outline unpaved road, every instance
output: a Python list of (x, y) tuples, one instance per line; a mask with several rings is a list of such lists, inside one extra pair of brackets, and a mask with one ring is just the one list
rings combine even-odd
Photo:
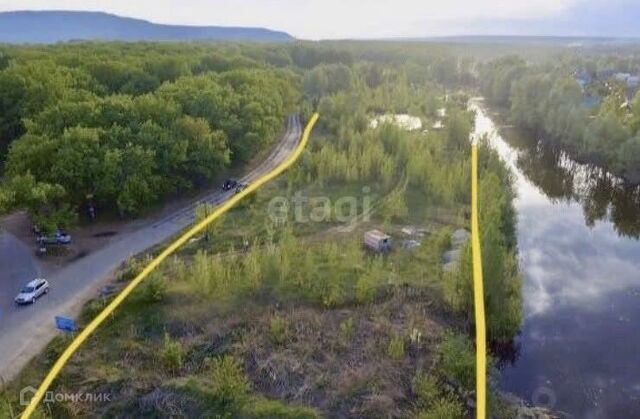
[[(85, 302), (97, 295), (99, 289), (116, 269), (129, 257), (167, 240), (195, 221), (194, 209), (203, 201), (218, 205), (234, 193), (216, 191), (162, 218), (140, 224), (140, 228), (113, 237), (105, 246), (57, 271), (48, 278), (51, 288), (49, 294), (42, 297), (34, 304), (29, 306), (14, 306), (13, 299), (22, 285), (39, 273), (38, 267), (29, 254), (33, 251), (9, 234), (0, 235), (0, 332), (0, 383), (10, 380), (36, 355), (42, 351), (53, 337), (60, 332), (55, 329), (54, 315), (77, 316)], [(249, 183), (273, 169), (291, 153), (298, 143), (302, 132), (299, 116), (289, 116), (286, 133), (266, 159), (240, 180), (244, 183)]]

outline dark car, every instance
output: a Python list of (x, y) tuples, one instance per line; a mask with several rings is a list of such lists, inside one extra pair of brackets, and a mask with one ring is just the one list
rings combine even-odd
[(243, 190), (249, 185), (246, 184), (238, 183), (235, 188), (235, 192), (236, 194), (241, 192)]
[(222, 188), (224, 191), (228, 191), (233, 189), (236, 188), (239, 183), (237, 180), (232, 179), (228, 179), (224, 181)]

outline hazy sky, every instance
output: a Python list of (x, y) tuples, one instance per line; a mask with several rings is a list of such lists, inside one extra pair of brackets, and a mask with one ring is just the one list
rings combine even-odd
[[(310, 39), (331, 38), (368, 38), (398, 36), (412, 37), (493, 32), (498, 35), (507, 32), (521, 32), (520, 28), (535, 22), (544, 22), (542, 27), (564, 34), (574, 34), (585, 35), (589, 28), (571, 20), (574, 15), (582, 16), (591, 9), (596, 17), (604, 9), (623, 4), (640, 9), (640, 0), (359, 0), (115, 0), (105, 1), (83, 0), (0, 0), (0, 11), (21, 10), (85, 10), (102, 11), (164, 23), (203, 25), (259, 26), (286, 31), (297, 37)], [(613, 29), (625, 31), (612, 22)], [(548, 22), (558, 22), (552, 30)], [(638, 25), (630, 22), (630, 32)], [(529, 29), (536, 32), (537, 25)]]

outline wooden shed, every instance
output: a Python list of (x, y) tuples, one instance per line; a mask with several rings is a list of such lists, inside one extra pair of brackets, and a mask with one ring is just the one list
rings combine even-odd
[(376, 229), (368, 231), (364, 234), (364, 243), (365, 247), (377, 252), (385, 252), (391, 250), (391, 237), (388, 235)]

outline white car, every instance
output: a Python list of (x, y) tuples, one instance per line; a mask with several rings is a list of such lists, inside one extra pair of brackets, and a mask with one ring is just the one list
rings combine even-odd
[(49, 289), (49, 283), (44, 279), (38, 278), (31, 281), (22, 288), (20, 292), (15, 299), (15, 303), (20, 304), (35, 303), (36, 299), (42, 295), (48, 293)]
[(47, 245), (53, 245), (60, 244), (65, 245), (71, 243), (71, 236), (67, 233), (61, 230), (57, 230), (54, 235), (50, 236), (40, 235), (37, 236), (36, 241), (39, 243)]

